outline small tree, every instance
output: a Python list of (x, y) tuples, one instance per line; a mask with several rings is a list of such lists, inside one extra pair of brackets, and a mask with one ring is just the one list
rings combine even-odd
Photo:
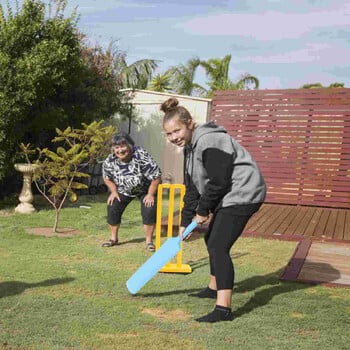
[(63, 131), (56, 129), (57, 135), (51, 142), (60, 144), (55, 151), (44, 148), (32, 149), (30, 144), (24, 145), (23, 142), (20, 146), (23, 153), (29, 163), (31, 158), (36, 158), (34, 163), (40, 165), (39, 169), (34, 175), (34, 182), (39, 192), (55, 210), (55, 218), (53, 228), (53, 232), (57, 232), (59, 217), (60, 212), (68, 196), (72, 202), (77, 199), (77, 192), (75, 191), (89, 187), (85, 184), (77, 180), (88, 177), (89, 175), (79, 170), (81, 165), (84, 161), (92, 161), (107, 154), (109, 140), (116, 130), (113, 126), (103, 126), (102, 121), (98, 122), (94, 122), (89, 125), (83, 124), (83, 129), (73, 129), (69, 126)]

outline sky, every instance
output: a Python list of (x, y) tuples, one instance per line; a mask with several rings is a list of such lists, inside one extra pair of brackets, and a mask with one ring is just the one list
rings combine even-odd
[[(345, 83), (345, 87), (350, 87), (350, 0), (344, 0), (67, 0), (67, 12), (71, 13), (75, 7), (80, 16), (78, 27), (92, 42), (96, 42), (106, 48), (111, 41), (116, 41), (116, 47), (126, 52), (128, 64), (144, 58), (160, 60), (158, 73), (162, 73), (170, 67), (186, 63), (190, 58), (198, 57), (203, 60), (214, 58), (222, 58), (228, 54), (232, 55), (229, 73), (231, 80), (236, 81), (246, 72), (260, 79), (260, 89), (277, 89), (298, 88), (307, 83), (320, 83), (325, 86), (335, 82)], [(195, 81), (204, 85), (207, 80), (203, 69), (199, 69)]]

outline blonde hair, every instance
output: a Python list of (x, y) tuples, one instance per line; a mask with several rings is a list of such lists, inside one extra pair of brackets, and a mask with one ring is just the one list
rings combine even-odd
[(194, 120), (193, 119), (190, 113), (186, 108), (179, 105), (179, 102), (176, 98), (172, 97), (162, 103), (159, 109), (165, 113), (163, 119), (163, 125), (170, 120), (176, 117), (178, 117), (181, 123), (188, 125), (190, 121)]

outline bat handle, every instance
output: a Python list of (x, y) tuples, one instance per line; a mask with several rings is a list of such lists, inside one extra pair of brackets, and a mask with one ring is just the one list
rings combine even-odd
[(182, 239), (184, 240), (197, 226), (198, 225), (196, 221), (197, 220), (193, 220), (186, 228), (182, 235)]

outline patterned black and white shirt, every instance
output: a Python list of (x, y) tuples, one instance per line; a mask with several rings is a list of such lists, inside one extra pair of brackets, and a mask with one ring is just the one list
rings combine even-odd
[(140, 146), (133, 146), (133, 154), (131, 160), (127, 163), (121, 162), (114, 154), (110, 154), (103, 163), (102, 168), (102, 176), (112, 181), (117, 185), (118, 192), (131, 197), (135, 197), (147, 193), (150, 183), (161, 176), (161, 170), (153, 158), (145, 149)]

